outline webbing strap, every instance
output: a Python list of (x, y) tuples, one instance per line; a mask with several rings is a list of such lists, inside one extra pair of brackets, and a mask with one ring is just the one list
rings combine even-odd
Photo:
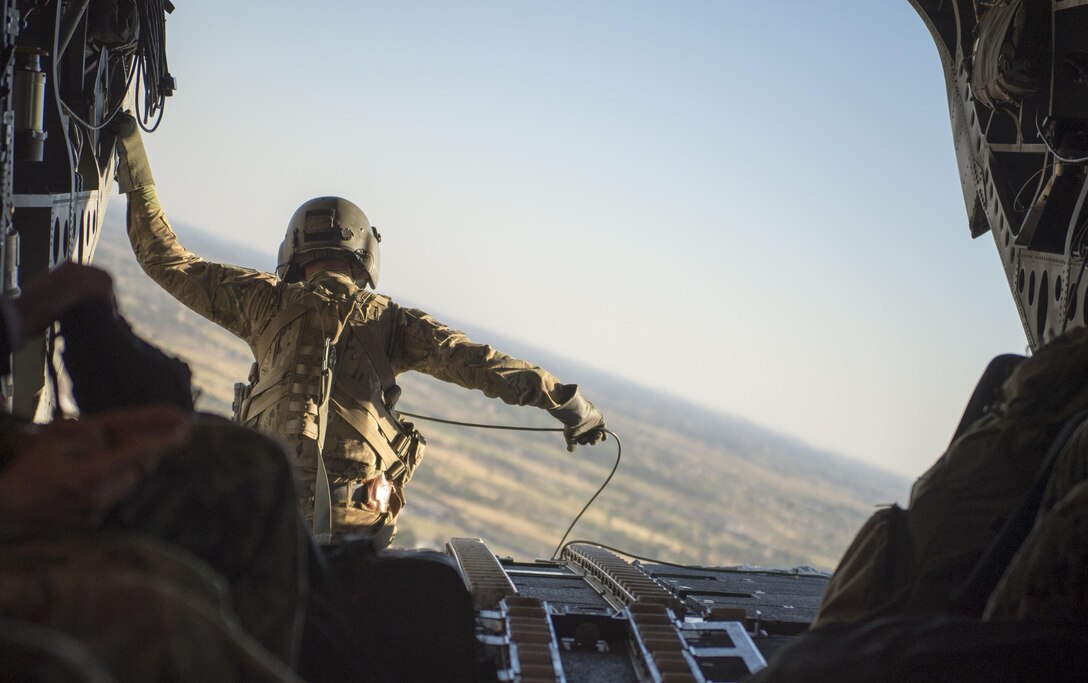
[(285, 327), (307, 312), (313, 310), (313, 306), (302, 301), (296, 301), (279, 312), (265, 327), (256, 343), (257, 358), (258, 366), (262, 364), (266, 356), (277, 336)]
[(285, 368), (271, 376), (260, 380), (252, 389), (243, 413), (248, 420), (262, 413), (282, 397), (281, 393), (269, 390), (281, 383), (289, 373), (289, 369)]
[[(332, 386), (336, 369), (332, 340), (326, 338), (321, 378), (321, 398), (318, 408), (318, 437), (316, 441), (317, 451), (317, 475), (315, 485), (315, 499), (313, 532), (316, 543), (331, 544), (332, 530), (331, 487), (324, 461), (325, 442), (327, 437), (328, 411)], [(340, 338), (337, 348), (342, 346), (343, 337)]]
[[(332, 543), (332, 512), (330, 484), (324, 460), (330, 401), (337, 414), (356, 430), (382, 458), (388, 471), (395, 470), (397, 475), (408, 469), (378, 427), (381, 422), (391, 420), (392, 424), (384, 425), (394, 434), (401, 432), (384, 404), (376, 411), (380, 415), (372, 415), (370, 411), (348, 409), (331, 400), (332, 387), (338, 382), (345, 384), (345, 378), (337, 378), (340, 360), (349, 335), (344, 335), (342, 327), (334, 349), (332, 340), (326, 340), (322, 373), (322, 394), (318, 409), (317, 480), (315, 484), (314, 537), (318, 543)], [(385, 355), (374, 338), (363, 325), (346, 325), (358, 339), (381, 383), (383, 393), (396, 385), (393, 371)], [(276, 335), (288, 324), (310, 309), (301, 303), (284, 310), (267, 326), (258, 343), (258, 349), (263, 342), (269, 344), (260, 353), (266, 353)], [(361, 405), (374, 408), (373, 402), (367, 398)], [(353, 304), (353, 310), (365, 297)]]
[(377, 404), (370, 397), (370, 393), (364, 385), (354, 378), (347, 375), (337, 377), (338, 393), (344, 395), (356, 403), (363, 406), (376, 422), (388, 441), (392, 441), (403, 430), (399, 422), (382, 402)]
[(380, 381), (383, 393), (396, 385), (395, 375), (384, 350), (366, 326), (362, 324), (350, 325), (352, 331), (357, 337), (364, 351), (376, 373)]
[(317, 475), (315, 485), (313, 536), (317, 543), (327, 545), (331, 543), (332, 535), (331, 531), (332, 521), (330, 481), (323, 461), (323, 457), (319, 449), (317, 460)]
[(342, 406), (337, 401), (332, 401), (333, 408), (338, 416), (350, 425), (375, 451), (381, 458), (386, 467), (386, 472), (398, 464), (402, 467), (406, 466), (392, 447), (388, 440), (384, 438), (376, 426), (368, 411)]

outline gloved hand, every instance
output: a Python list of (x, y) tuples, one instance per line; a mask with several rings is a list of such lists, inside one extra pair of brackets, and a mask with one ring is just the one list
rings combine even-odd
[(568, 385), (568, 389), (572, 390), (571, 397), (561, 405), (547, 412), (565, 425), (564, 434), (569, 452), (573, 452), (577, 445), (593, 445), (606, 439), (606, 427), (604, 418), (597, 408), (590, 402), (585, 399), (576, 385)]
[(146, 155), (137, 121), (130, 112), (119, 112), (110, 123), (110, 130), (117, 134), (117, 151), (120, 159), (117, 168), (117, 177), (120, 193), (125, 194), (154, 184), (150, 164)]

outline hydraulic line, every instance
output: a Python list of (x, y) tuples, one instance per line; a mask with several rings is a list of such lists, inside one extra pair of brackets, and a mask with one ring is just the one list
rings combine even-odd
[[(605, 429), (605, 433), (611, 436), (616, 441), (617, 447), (617, 454), (614, 464), (605, 480), (581, 509), (567, 528), (552, 555), (552, 559), (556, 559), (561, 551), (568, 536), (578, 522), (589, 508), (610, 483), (618, 468), (622, 455), (622, 443), (619, 437), (615, 432)], [(474, 428), (513, 431), (540, 432), (562, 432), (564, 428), (548, 428), (472, 423), (438, 418), (402, 411), (397, 411), (403, 416), (450, 425)]]

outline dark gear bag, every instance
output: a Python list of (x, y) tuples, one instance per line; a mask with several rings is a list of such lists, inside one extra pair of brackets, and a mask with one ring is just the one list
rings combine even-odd
[(111, 409), (161, 403), (171, 404), (187, 412), (193, 412), (191, 372), (187, 364), (166, 354), (137, 336), (122, 317), (114, 312), (110, 303), (93, 298), (73, 308), (60, 317), (61, 334), (64, 338), (63, 360), (72, 382), (73, 395), (81, 412), (91, 414)]
[(894, 505), (879, 510), (865, 523), (844, 555), (827, 586), (818, 615), (812, 625), (814, 629), (837, 623), (848, 623), (892, 613), (902, 600), (909, 577), (911, 565), (912, 548), (906, 510)]
[(1043, 623), (987, 623), (958, 617), (940, 616), (886, 618), (849, 626), (834, 626), (805, 634), (776, 654), (767, 668), (744, 680), (748, 683), (824, 683), (830, 681), (838, 683), (890, 683), (994, 681), (1083, 681), (1088, 667), (1088, 633), (1082, 628), (1072, 628)]
[(416, 681), (460, 683), (480, 679), (475, 664), (475, 614), (470, 596), (455, 562), (447, 554), (430, 551), (396, 551), (376, 552), (374, 539), (349, 536), (314, 557), (314, 571), (299, 672), (309, 681)]

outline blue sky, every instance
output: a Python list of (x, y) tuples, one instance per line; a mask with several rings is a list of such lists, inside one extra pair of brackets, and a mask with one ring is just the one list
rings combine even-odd
[(1024, 337), (990, 237), (970, 240), (955, 164), (942, 74), (932, 38), (907, 1), (775, 2), (316, 2), (308, 4), (235, 0), (229, 3), (180, 2), (168, 21), (170, 66), (180, 85), (161, 128), (147, 142), (163, 201), (173, 219), (273, 252), (295, 207), (312, 196), (337, 193), (358, 202), (384, 234), (381, 292), (513, 336), (663, 391), (754, 420), (810, 442), (905, 474), (917, 474), (943, 450), (978, 375), (993, 354), (1024, 350)]

